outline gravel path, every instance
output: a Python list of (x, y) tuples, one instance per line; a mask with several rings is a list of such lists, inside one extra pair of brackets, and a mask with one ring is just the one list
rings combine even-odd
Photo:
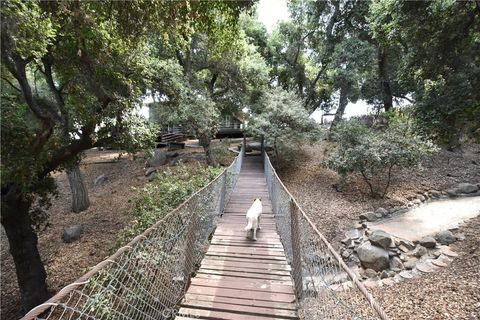
[[(386, 198), (382, 200), (369, 198), (367, 187), (361, 179), (353, 177), (348, 179), (347, 184), (342, 192), (338, 192), (331, 186), (337, 182), (337, 174), (318, 165), (324, 156), (325, 142), (320, 142), (311, 146), (305, 146), (303, 157), (293, 165), (279, 172), (282, 179), (303, 208), (313, 219), (319, 229), (336, 248), (340, 247), (340, 241), (344, 236), (344, 232), (354, 227), (358, 220), (358, 215), (366, 211), (372, 211), (379, 207), (390, 207), (404, 204), (418, 193), (433, 189), (444, 190), (461, 182), (480, 183), (480, 145), (467, 146), (463, 154), (449, 152), (443, 150), (425, 162), (423, 170), (413, 169), (399, 171), (395, 174), (391, 188)], [(480, 319), (480, 216), (467, 221), (458, 231), (465, 234), (466, 239), (451, 246), (459, 255), (451, 265), (438, 272), (426, 275), (419, 279), (413, 279), (389, 287), (375, 288), (372, 293), (384, 307), (390, 319)]]

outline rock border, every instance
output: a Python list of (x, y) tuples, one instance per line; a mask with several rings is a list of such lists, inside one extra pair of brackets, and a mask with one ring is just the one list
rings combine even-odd
[(461, 183), (454, 187), (444, 191), (432, 190), (422, 193), (417, 194), (415, 197), (410, 198), (405, 206), (398, 206), (387, 209), (380, 207), (373, 211), (367, 212), (359, 215), (362, 227), (367, 228), (366, 222), (375, 222), (381, 219), (405, 213), (411, 209), (419, 206), (423, 203), (438, 200), (452, 198), (450, 199), (459, 198), (480, 196), (480, 183), (475, 184), (465, 183)]
[(456, 231), (459, 227), (453, 227), (448, 230), (441, 231), (434, 236), (427, 236), (414, 242), (391, 235), (381, 230), (372, 230), (368, 228), (367, 222), (372, 222), (392, 216), (405, 213), (414, 207), (418, 206), (427, 201), (452, 198), (480, 196), (480, 184), (460, 183), (455, 187), (443, 191), (431, 190), (415, 196), (404, 207), (394, 207), (390, 209), (378, 208), (373, 212), (368, 212), (360, 215), (361, 222), (353, 229), (346, 232), (342, 241), (343, 246), (340, 250), (341, 255), (347, 265), (356, 273), (358, 278), (368, 287), (385, 285), (390, 286), (402, 281), (419, 277), (423, 274), (434, 272), (449, 265), (458, 254), (451, 250), (449, 245), (457, 241), (462, 241), (466, 238), (461, 233), (455, 234), (451, 231)]

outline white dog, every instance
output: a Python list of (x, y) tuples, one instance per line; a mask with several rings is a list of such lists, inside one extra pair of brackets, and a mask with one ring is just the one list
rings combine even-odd
[(262, 212), (262, 203), (260, 198), (256, 198), (253, 203), (252, 205), (247, 212), (246, 216), (247, 220), (247, 226), (245, 227), (245, 231), (247, 231), (247, 237), (248, 239), (250, 230), (253, 231), (253, 240), (257, 241), (256, 235), (257, 229), (259, 230), (261, 229), (260, 225), (260, 221)]

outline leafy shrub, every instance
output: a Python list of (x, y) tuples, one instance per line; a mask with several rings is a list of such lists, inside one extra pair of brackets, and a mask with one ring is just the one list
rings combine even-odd
[(196, 191), (206, 185), (218, 175), (223, 170), (219, 168), (196, 166), (191, 167), (183, 165), (173, 168), (169, 168), (162, 172), (158, 172), (154, 180), (150, 183), (145, 184), (142, 188), (139, 188), (137, 196), (130, 200), (129, 208), (127, 213), (135, 217), (134, 223), (130, 226), (124, 229), (114, 249), (123, 245), (155, 223), (183, 202)]
[(230, 165), (233, 160), (235, 156), (233, 153), (228, 150), (230, 146), (230, 140), (228, 139), (224, 139), (218, 143), (212, 143), (211, 150), (213, 158), (215, 162), (215, 163), (219, 164), (223, 166), (227, 166)]
[[(335, 150), (329, 154), (324, 163), (329, 168), (336, 171), (340, 176), (340, 185), (344, 183), (349, 174), (360, 174), (369, 187), (372, 197), (384, 197), (389, 187), (392, 173), (397, 167), (410, 167), (419, 166), (424, 157), (431, 154), (437, 150), (433, 143), (416, 133), (410, 123), (401, 117), (389, 116), (388, 126), (382, 130), (376, 130), (369, 127), (357, 119), (342, 122), (334, 131), (334, 139), (337, 145)], [(387, 178), (383, 186), (375, 183), (375, 179), (382, 176)]]
[(274, 148), (275, 155), (275, 159), (287, 162), (295, 158), (294, 156), (300, 145), (306, 141), (314, 141), (318, 139), (319, 135), (319, 128), (316, 122), (310, 118), (308, 113), (303, 107), (301, 101), (294, 93), (277, 88), (266, 93), (262, 103), (261, 113), (253, 116), (249, 124), (249, 129), (251, 133), (257, 137), (263, 136), (268, 144)]

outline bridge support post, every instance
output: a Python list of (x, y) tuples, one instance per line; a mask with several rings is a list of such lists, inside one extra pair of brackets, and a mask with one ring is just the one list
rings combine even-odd
[(291, 228), (291, 230), (292, 259), (293, 275), (295, 290), (297, 299), (301, 299), (303, 292), (303, 280), (302, 269), (301, 246), (301, 237), (299, 228), (298, 209), (292, 198), (290, 201)]
[(224, 173), (223, 180), (220, 197), (219, 211), (219, 215), (222, 217), (223, 216), (223, 212), (225, 208), (225, 197), (227, 180), (228, 176), (228, 172), (226, 170)]
[(196, 238), (195, 233), (197, 226), (197, 215), (196, 211), (194, 211), (191, 218), (188, 228), (186, 236), (185, 247), (185, 257), (183, 269), (184, 283), (184, 290), (188, 287), (189, 278), (193, 266), (193, 262)]

